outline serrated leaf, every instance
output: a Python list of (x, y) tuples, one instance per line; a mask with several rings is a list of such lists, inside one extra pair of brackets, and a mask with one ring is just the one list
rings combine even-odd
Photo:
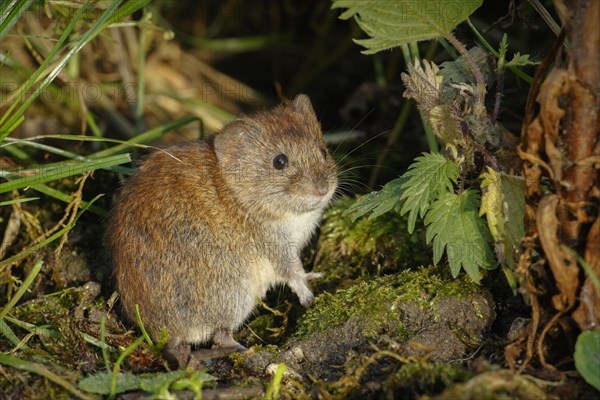
[[(176, 390), (182, 390), (188, 388), (201, 388), (203, 383), (215, 379), (214, 377), (202, 371), (191, 371), (180, 370), (175, 371), (151, 374), (137, 375), (127, 372), (121, 372), (117, 374), (116, 387), (116, 394), (122, 393), (133, 390), (140, 389), (153, 394), (162, 395), (166, 394), (171, 386)], [(107, 371), (103, 371), (88, 376), (80, 380), (77, 386), (86, 392), (105, 395), (110, 394), (111, 386), (112, 372)]]
[[(86, 392), (106, 395), (111, 393), (111, 386), (112, 372), (107, 371), (103, 371), (88, 376), (80, 380), (77, 386)], [(118, 373), (116, 381), (116, 394), (132, 390), (138, 389), (140, 385), (141, 379), (137, 376), (128, 372), (123, 373)]]
[[(436, 64), (425, 60), (419, 61), (415, 60), (414, 64), (408, 64), (408, 73), (400, 74), (407, 91), (403, 92), (404, 97), (414, 99), (422, 117), (426, 119), (436, 136), (445, 144), (459, 145), (464, 141), (464, 137), (458, 116), (450, 105), (455, 102), (458, 91), (448, 85), (444, 76)], [(448, 75), (453, 78), (452, 71), (459, 71), (458, 67), (452, 68), (450, 63), (445, 69)]]
[(213, 381), (217, 378), (203, 371), (188, 371), (188, 376), (180, 379), (173, 383), (172, 388), (174, 390), (189, 390), (193, 392), (197, 398), (201, 398), (202, 393), (201, 391), (203, 386), (205, 382)]
[(478, 213), (480, 198), (478, 192), (471, 190), (466, 190), (460, 194), (445, 193), (431, 205), (425, 217), (427, 243), (433, 242), (434, 264), (438, 263), (445, 251), (453, 277), (457, 277), (463, 268), (473, 281), (477, 282), (481, 279), (480, 269), (490, 269), (495, 267), (494, 258), (490, 248), (491, 235), (485, 223)]
[(523, 66), (536, 65), (540, 62), (536, 62), (529, 59), (530, 56), (528, 54), (524, 54), (522, 55), (518, 52), (517, 52), (510, 61), (505, 64), (506, 67), (519, 67)]
[[(473, 86), (477, 85), (477, 80), (469, 63), (464, 56), (460, 56), (457, 60), (442, 62), (439, 67), (439, 74), (443, 77), (444, 83), (443, 91), (444, 91), (443, 101), (447, 104), (452, 104), (460, 94), (461, 90), (452, 85), (469, 85)], [(482, 73), (487, 88), (491, 86), (496, 78), (494, 63), (490, 53), (479, 47), (476, 46), (469, 49), (468, 52), (470, 59)]]
[(584, 331), (579, 335), (576, 343), (574, 356), (576, 369), (580, 373), (587, 383), (591, 385), (595, 388), (600, 391), (600, 331), (597, 330), (593, 331)]
[(369, 219), (375, 218), (388, 212), (394, 210), (399, 211), (401, 204), (400, 198), (403, 192), (402, 186), (407, 179), (398, 178), (389, 182), (379, 191), (370, 193), (358, 199), (346, 212), (352, 219), (354, 221), (363, 216), (370, 213)]
[(439, 153), (423, 153), (421, 156), (417, 157), (406, 173), (402, 176), (406, 181), (401, 187), (404, 191), (400, 199), (405, 200), (400, 212), (403, 215), (409, 212), (408, 225), (408, 229), (409, 233), (413, 233), (417, 217), (423, 218), (428, 208), (433, 201), (441, 195), (453, 190), (453, 184), (457, 182), (459, 172), (455, 163), (447, 160)]
[(401, 78), (407, 90), (403, 94), (404, 97), (414, 99), (421, 113), (426, 116), (431, 109), (442, 104), (443, 82), (443, 77), (439, 72), (439, 67), (434, 63), (427, 60), (417, 61), (408, 64), (408, 73), (402, 73)]
[(507, 51), (508, 51), (507, 33), (504, 33), (503, 37), (500, 43), (499, 51), (499, 55), (498, 58), (500, 59), (504, 59)]
[(152, 393), (159, 394), (163, 394), (167, 393), (170, 386), (179, 379), (183, 379), (187, 374), (185, 370), (176, 370), (178, 371), (173, 371), (161, 373), (150, 376), (145, 376), (140, 382), (140, 389)]
[(460, 23), (481, 6), (483, 0), (463, 0), (459, 2), (443, 0), (422, 0), (418, 1), (410, 0), (334, 0), (332, 8), (345, 8), (346, 10), (340, 15), (340, 19), (347, 19), (354, 17), (361, 29), (369, 35), (369, 39), (354, 40), (355, 42), (365, 47), (364, 54), (373, 54), (383, 50), (418, 41), (434, 39), (448, 34)]
[[(525, 187), (524, 180), (520, 177), (508, 175), (494, 170), (488, 167), (488, 171), (481, 175), (482, 181), (481, 185), (483, 192), (481, 200), (480, 216), (486, 215), (488, 227), (496, 243), (496, 251), (498, 259), (504, 268), (514, 272), (518, 260), (520, 243), (525, 234), (524, 225), (525, 197)], [(505, 271), (512, 289), (516, 291), (516, 281), (509, 272)]]

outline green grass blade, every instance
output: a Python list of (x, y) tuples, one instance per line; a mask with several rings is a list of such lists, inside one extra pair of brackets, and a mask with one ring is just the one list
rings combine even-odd
[(138, 304), (136, 304), (135, 307), (136, 314), (138, 325), (141, 331), (143, 336), (150, 347), (154, 348), (154, 344), (150, 337), (149, 336), (144, 326), (140, 313)]
[(10, 326), (6, 323), (4, 319), (0, 319), (0, 331), (3, 335), (9, 342), (15, 346), (20, 346), (21, 349), (27, 349), (28, 347), (27, 345), (23, 344), (21, 344), (21, 341), (16, 335)]
[(106, 331), (106, 315), (103, 314), (101, 318), (100, 325), (100, 331), (101, 335), (100, 342), (102, 345), (101, 349), (105, 365), (107, 372), (110, 368), (110, 363), (108, 353), (108, 346), (106, 343), (105, 337)]
[(82, 214), (88, 210), (88, 208), (102, 195), (98, 195), (88, 203), (88, 206), (82, 207), (72, 222), (68, 224), (63, 228), (56, 232), (52, 235), (41, 242), (29, 248), (24, 250), (17, 254), (11, 257), (0, 262), (0, 273), (3, 272), (6, 267), (10, 265), (15, 261), (24, 258), (42, 248), (57, 239), (71, 230), (75, 225), (78, 220)]
[(18, 160), (23, 161), (29, 163), (33, 163), (32, 159), (27, 153), (20, 149), (15, 147), (11, 147), (13, 148), (7, 148), (6, 150), (14, 160)]
[(34, 0), (10, 0), (8, 1), (4, 0), (0, 2), (0, 38), (4, 37), (10, 30), (19, 19), (24, 12), (29, 8), (33, 1)]
[(4, 354), (0, 354), (0, 364), (14, 368), (30, 372), (44, 377), (67, 390), (68, 391), (79, 398), (86, 400), (93, 400), (93, 398), (80, 391), (67, 380), (51, 371), (44, 365), (28, 361), (15, 357)]
[[(120, 0), (114, 0), (101, 16), (83, 36), (79, 38), (72, 48), (57, 64), (54, 68), (37, 87), (33, 94), (24, 101), (14, 114), (11, 114), (14, 108), (18, 102), (16, 100), (0, 120), (0, 140), (6, 137), (12, 131), (2, 127), (7, 116), (11, 115), (6, 124), (10, 127), (14, 125), (14, 120), (22, 117), (26, 109), (55, 78), (62, 70), (71, 58), (76, 54), (97, 35), (105, 29), (110, 24), (131, 14), (140, 8), (148, 4), (150, 0), (137, 0), (129, 1), (119, 9)], [(46, 69), (50, 61), (57, 53), (75, 25), (82, 16), (89, 3), (89, 0), (77, 11), (74, 17), (61, 36), (59, 40), (43, 63), (28, 81), (25, 88), (21, 93), (27, 93), (28, 91)]]
[(0, 194), (6, 192), (31, 186), (84, 173), (102, 168), (106, 168), (130, 162), (131, 159), (129, 154), (120, 154), (90, 161), (77, 163), (71, 162), (64, 162), (56, 163), (40, 166), (39, 173), (31, 176), (19, 177), (0, 184)]
[(5, 118), (9, 115), (12, 110), (18, 103), (18, 101), (15, 101), (0, 119), (0, 140), (7, 136), (3, 132), (8, 132), (9, 133), (16, 129), (25, 119), (24, 115), (17, 116), (13, 116), (4, 126), (2, 123)]
[(278, 399), (281, 386), (281, 382), (285, 372), (287, 368), (285, 364), (282, 363), (278, 365), (272, 381), (271, 381), (267, 387), (265, 395), (265, 399), (271, 400)]
[[(23, 115), (25, 111), (34, 99), (38, 97), (41, 92), (50, 84), (63, 69), (70, 59), (86, 44), (104, 28), (106, 22), (115, 11), (121, 1), (114, 1), (104, 12), (98, 21), (77, 41), (73, 47), (57, 64), (54, 68), (44, 79), (31, 96), (21, 104), (15, 115), (18, 116)], [(89, 2), (86, 2), (78, 11), (74, 20), (78, 20), (77, 15), (81, 16), (84, 10), (86, 9)], [(0, 138), (3, 138), (2, 134), (0, 134)]]
[(38, 335), (44, 336), (53, 339), (57, 339), (61, 337), (61, 333), (57, 330), (49, 329), (50, 325), (45, 325), (37, 326), (34, 324), (23, 321), (8, 316), (4, 316), (4, 320), (8, 322), (33, 334)]
[(24, 140), (8, 138), (4, 138), (4, 143), (0, 144), (0, 148), (16, 144), (22, 144), (34, 148), (62, 156), (63, 157), (71, 159), (75, 159), (81, 161), (86, 161), (86, 158), (75, 153), (48, 145), (42, 143), (38, 143), (32, 140)]
[(146, 340), (141, 336), (124, 350), (120, 355), (117, 360), (113, 368), (111, 380), (110, 398), (114, 398), (116, 394), (117, 382), (117, 378), (120, 368), (121, 363), (125, 360), (125, 358)]
[[(103, 29), (107, 26), (116, 22), (130, 15), (149, 4), (151, 0), (128, 0), (114, 14), (110, 16), (106, 24), (101, 28)], [(116, 1), (114, 2), (118, 3), (121, 1)]]
[(7, 136), (16, 126), (16, 122), (23, 117), (24, 111), (29, 105), (41, 92), (49, 82), (45, 85), (41, 84), (38, 88), (21, 106), (17, 112), (13, 113), (14, 108), (19, 104), (19, 102), (30, 90), (42, 74), (59, 51), (78, 21), (82, 18), (84, 11), (89, 3), (89, 0), (87, 0), (85, 4), (79, 9), (65, 29), (53, 48), (38, 68), (20, 89), (19, 100), (14, 101), (5, 113), (0, 119), (0, 140)]
[(142, 143), (146, 143), (156, 139), (173, 130), (197, 120), (197, 117), (186, 117), (166, 124), (152, 129), (134, 137), (126, 142), (116, 146), (88, 155), (88, 158), (93, 160), (121, 153), (126, 151), (138, 144)]
[[(44, 150), (58, 155), (62, 155), (67, 158), (79, 159), (82, 161), (90, 161), (86, 157), (51, 146), (43, 144), (38, 144), (32, 145), (31, 143), (40, 140), (54, 139), (87, 142), (100, 142), (122, 144), (126, 145), (127, 147), (148, 148), (158, 149), (156, 147), (137, 143), (131, 140), (123, 140), (101, 137), (83, 135), (67, 134), (51, 134), (49, 135), (39, 135), (23, 139), (9, 138), (5, 138), (1, 144), (0, 142), (0, 148), (9, 148), (14, 145), (24, 145)], [(152, 136), (149, 140), (153, 140), (157, 137)], [(168, 132), (168, 130), (164, 130), (163, 134)]]
[(0, 206), (5, 206), (14, 204), (23, 203), (36, 200), (40, 199), (37, 197), (32, 197), (30, 198), (23, 198), (0, 202)]
[(138, 64), (137, 91), (137, 102), (135, 112), (135, 118), (137, 131), (140, 132), (144, 129), (144, 117), (145, 89), (146, 52), (146, 48), (149, 18), (150, 16), (144, 9), (144, 14), (140, 22), (139, 29), (140, 27), (139, 41)]
[(15, 294), (7, 304), (0, 311), (0, 320), (2, 320), (6, 315), (16, 304), (25, 293), (28, 289), (31, 284), (40, 271), (43, 263), (40, 259), (33, 267), (31, 271), (21, 285)]
[[(42, 184), (38, 185), (34, 185), (29, 188), (38, 192), (54, 198), (65, 203), (71, 203), (74, 199), (73, 197), (56, 189), (50, 187)], [(93, 205), (89, 202), (82, 200), (81, 203), (81, 207), (89, 209), (88, 211), (102, 217), (108, 216), (108, 212), (99, 206)]]
[(97, 124), (93, 115), (91, 111), (87, 111), (86, 116), (87, 123), (94, 136), (98, 137), (99, 138), (103, 137), (103, 135), (100, 129)]

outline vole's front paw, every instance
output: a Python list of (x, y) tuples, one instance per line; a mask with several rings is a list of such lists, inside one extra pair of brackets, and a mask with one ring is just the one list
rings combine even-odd
[(322, 273), (314, 272), (309, 272), (311, 273), (306, 273), (305, 278), (306, 280), (310, 280), (319, 279), (323, 277), (323, 275)]
[(288, 281), (288, 284), (292, 290), (298, 297), (301, 304), (306, 307), (312, 303), (314, 296), (307, 284), (307, 279), (312, 279), (307, 276), (311, 274), (306, 274), (302, 276), (297, 275), (292, 279)]
[(313, 302), (314, 298), (314, 294), (306, 286), (306, 291), (302, 293), (297, 293), (300, 302), (302, 306), (307, 307)]
[(323, 277), (323, 273), (312, 272), (304, 274), (304, 279), (303, 286), (305, 290), (301, 293), (303, 294), (297, 293), (300, 300), (300, 302), (303, 306), (308, 307), (312, 303), (314, 299), (314, 295), (308, 286), (306, 282), (310, 280), (319, 279)]

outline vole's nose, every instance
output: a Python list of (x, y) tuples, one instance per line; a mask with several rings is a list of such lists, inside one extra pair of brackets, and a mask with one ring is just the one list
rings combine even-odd
[(324, 196), (328, 193), (329, 187), (327, 180), (322, 179), (315, 182), (313, 188), (314, 194), (317, 196), (323, 197)]

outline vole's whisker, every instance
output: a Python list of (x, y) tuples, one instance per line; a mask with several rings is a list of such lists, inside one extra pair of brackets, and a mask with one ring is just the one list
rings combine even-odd
[(346, 159), (349, 156), (370, 142), (389, 132), (390, 132), (390, 130), (386, 130), (374, 136), (373, 136), (366, 140), (361, 143), (347, 153), (341, 158), (337, 162), (340, 163)]

